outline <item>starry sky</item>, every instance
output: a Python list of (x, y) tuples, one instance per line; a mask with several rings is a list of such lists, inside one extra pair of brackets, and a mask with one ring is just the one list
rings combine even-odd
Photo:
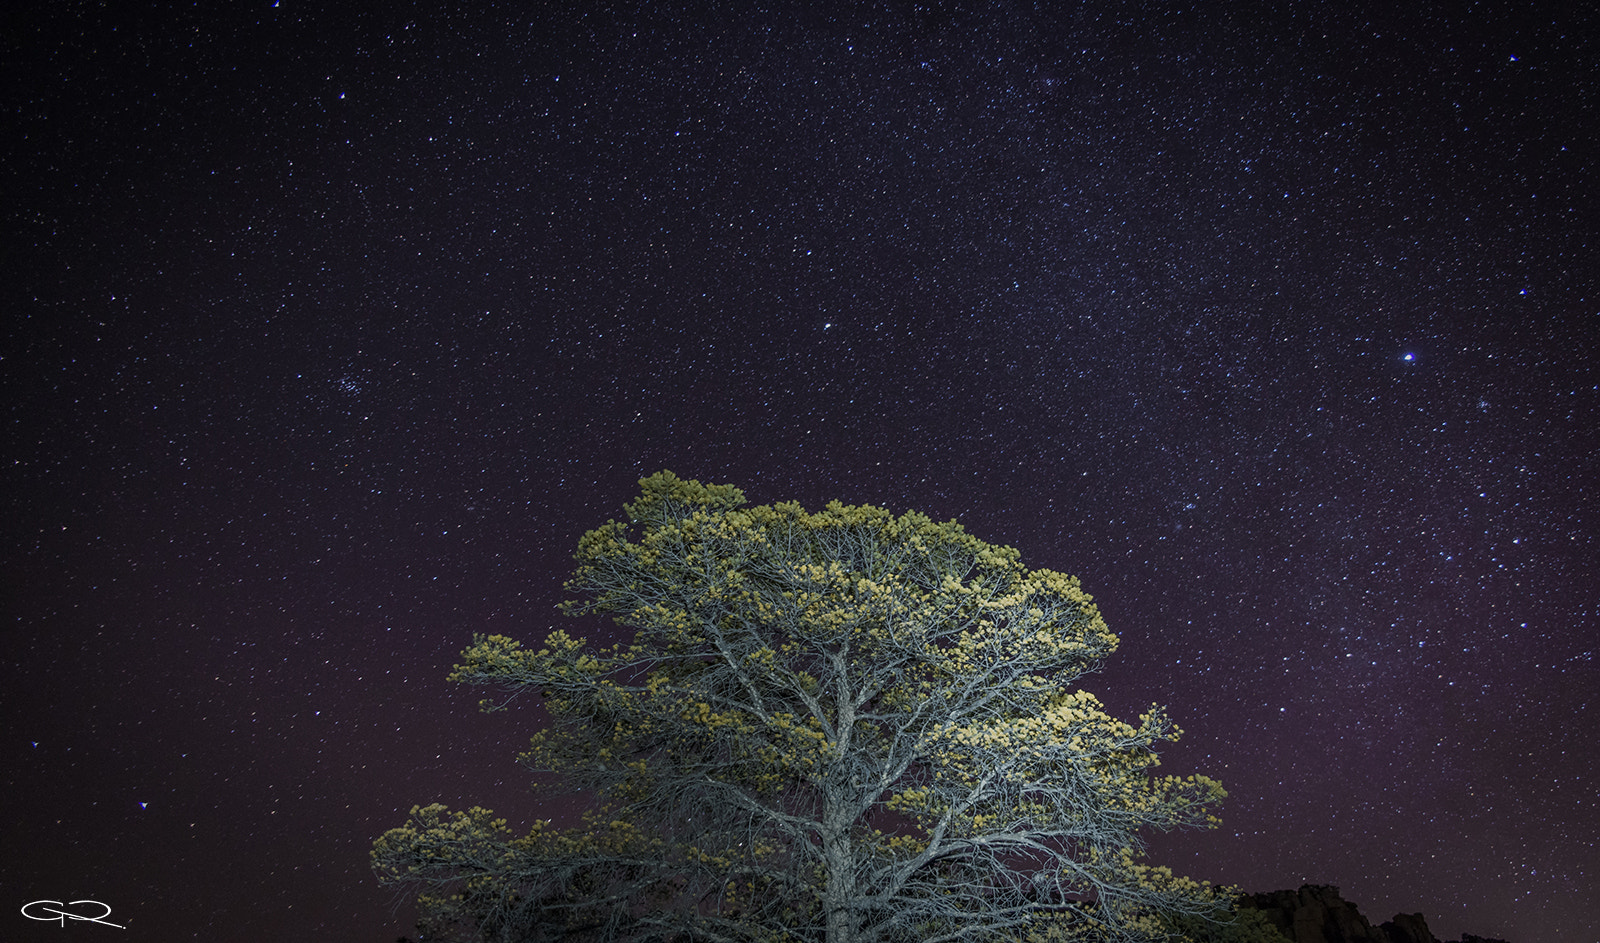
[(514, 759), (538, 715), (485, 715), (444, 677), (475, 630), (538, 640), (553, 627), (578, 535), (612, 517), (654, 470), (742, 487), (754, 502), (842, 500), (925, 512), (1085, 581), (1123, 645), (1090, 687), (1121, 717), (1164, 702), (1188, 734), (1165, 755), (1165, 771), (1216, 775), (1231, 790), (1219, 831), (1156, 837), (1155, 860), (1252, 891), (1333, 883), (1374, 922), (1420, 910), (1441, 940), (1469, 932), (1525, 943), (1585, 943), (1600, 937), (1600, 760), (1592, 742), (1600, 680), (1600, 160), (1600, 22), (1580, 4), (1113, 1), (1072, 4), (387, 4), (382, 12), (289, 0), (153, 10), (61, 0), (3, 15), (3, 241), (4, 643), (0, 650), (0, 880), (4, 939), (89, 939), (99, 927), (28, 922), (17, 909), (31, 899), (104, 901), (126, 940), (394, 940), (413, 919), (369, 873), (370, 842), (421, 802), (489, 806), (519, 825), (571, 809), (535, 795)]

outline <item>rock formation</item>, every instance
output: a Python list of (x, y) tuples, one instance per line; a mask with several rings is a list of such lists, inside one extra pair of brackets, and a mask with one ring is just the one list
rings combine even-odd
[[(1354, 905), (1342, 899), (1337, 887), (1322, 885), (1304, 885), (1297, 891), (1287, 890), (1245, 895), (1238, 904), (1261, 911), (1283, 935), (1296, 943), (1440, 943), (1429, 930), (1422, 914), (1398, 914), (1391, 920), (1374, 928)], [(1458, 943), (1506, 943), (1466, 934)]]

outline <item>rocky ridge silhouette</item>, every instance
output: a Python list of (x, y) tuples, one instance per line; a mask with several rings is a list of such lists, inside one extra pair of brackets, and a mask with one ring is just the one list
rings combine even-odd
[[(1390, 920), (1373, 927), (1355, 905), (1343, 899), (1335, 886), (1306, 884), (1297, 890), (1284, 890), (1244, 895), (1239, 900), (1239, 906), (1258, 910), (1288, 939), (1296, 943), (1442, 943), (1430, 931), (1422, 913), (1398, 914)], [(1456, 943), (1507, 943), (1507, 941), (1464, 934)]]

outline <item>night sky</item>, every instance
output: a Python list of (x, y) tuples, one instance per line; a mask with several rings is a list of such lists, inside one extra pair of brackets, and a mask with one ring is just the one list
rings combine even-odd
[[(1600, 936), (1600, 760), (1595, 745), (1600, 641), (1600, 22), (1579, 3), (1162, 3), (716, 7), (662, 14), (668, 4), (419, 6), (376, 13), (283, 0), (156, 11), (57, 0), (0, 20), (4, 448), (4, 643), (0, 663), (0, 939), (392, 942), (414, 919), (370, 875), (370, 842), (417, 804), (487, 805), (519, 825), (571, 811), (535, 796), (513, 758), (540, 718), (531, 710), (485, 717), (446, 675), (475, 630), (543, 639), (580, 534), (614, 516), (655, 470), (742, 487), (754, 503), (844, 501), (923, 511), (1084, 580), (1123, 646), (1090, 688), (1121, 718), (1160, 700), (1187, 731), (1163, 771), (1215, 775), (1230, 791), (1220, 830), (1157, 838), (1155, 861), (1253, 891), (1333, 883), (1374, 922), (1420, 910), (1441, 940), (1467, 932), (1525, 943), (1590, 943)], [(103, 901), (126, 931), (28, 921), (17, 908), (34, 899)]]

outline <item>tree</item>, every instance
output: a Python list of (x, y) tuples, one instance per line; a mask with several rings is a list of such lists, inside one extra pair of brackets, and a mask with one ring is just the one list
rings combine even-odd
[(450, 678), (510, 692), (481, 706), (498, 711), (520, 692), (539, 692), (551, 721), (519, 759), (533, 771), (554, 771), (596, 803), (580, 828), (538, 826), (519, 839), (484, 809), (414, 808), (411, 821), (375, 842), (374, 865), (383, 881), (458, 895), (423, 899), (436, 935), (464, 927), (468, 938), (492, 940), (675, 940), (855, 943), (1169, 939), (1174, 917), (1217, 917), (1218, 897), (1209, 888), (1143, 863), (1142, 828), (1212, 827), (1224, 789), (1206, 776), (1155, 776), (1156, 747), (1181, 733), (1158, 705), (1132, 725), (1111, 718), (1093, 695), (1072, 686), (1115, 650), (1118, 641), (1073, 576), (1023, 567), (1016, 550), (979, 541), (955, 523), (835, 502), (812, 514), (792, 502), (750, 508), (735, 486), (702, 484), (662, 472), (647, 478), (623, 521), (611, 521), (581, 537), (566, 615), (607, 615), (634, 632), (631, 643), (602, 647), (554, 630), (536, 650), (503, 636), (476, 636)]

